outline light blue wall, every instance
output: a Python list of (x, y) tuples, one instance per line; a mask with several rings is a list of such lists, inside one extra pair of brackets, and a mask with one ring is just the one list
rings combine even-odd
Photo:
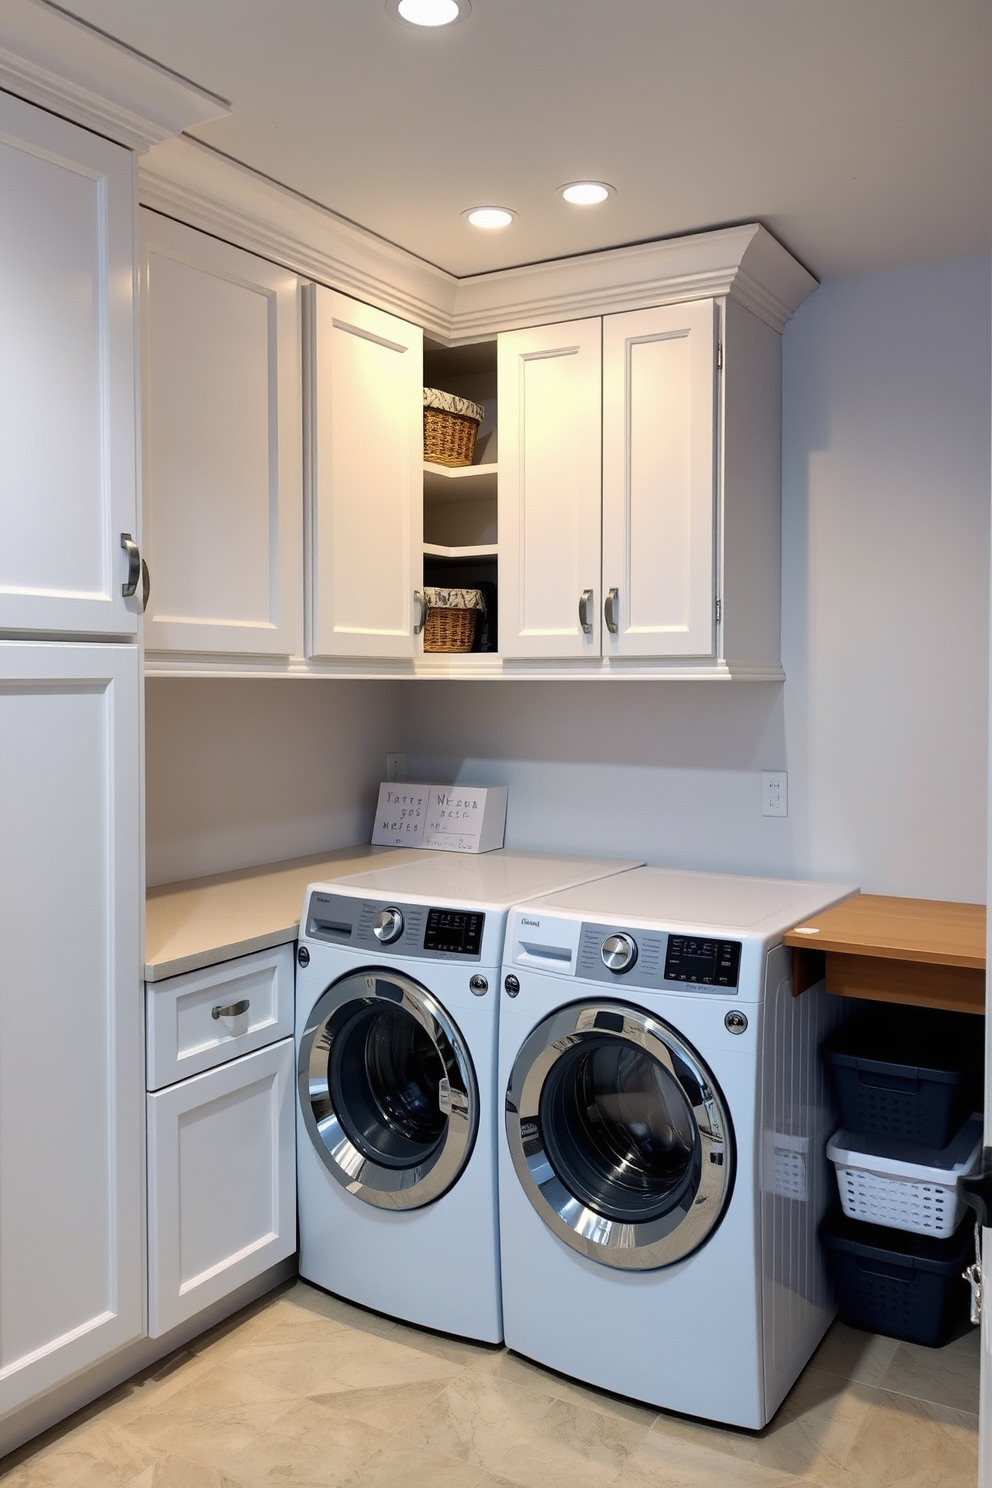
[[(784, 336), (783, 561), (783, 655), (787, 684), (625, 683), (404, 683), (403, 728), (411, 777), (510, 785), (507, 846), (644, 855), (655, 863), (854, 880), (870, 891), (984, 901), (989, 548), (990, 264), (984, 257), (826, 282), (797, 312)], [(760, 817), (759, 771), (783, 767), (789, 770), (790, 813), (786, 821)]]

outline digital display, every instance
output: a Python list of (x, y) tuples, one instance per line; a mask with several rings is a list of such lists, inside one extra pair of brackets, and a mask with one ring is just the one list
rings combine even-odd
[(459, 954), (476, 956), (480, 954), (485, 915), (478, 912), (467, 912), (436, 908), (428, 910), (424, 942), (424, 950), (429, 952)]
[(741, 943), (711, 939), (669, 936), (664, 972), (665, 980), (733, 988), (738, 985)]

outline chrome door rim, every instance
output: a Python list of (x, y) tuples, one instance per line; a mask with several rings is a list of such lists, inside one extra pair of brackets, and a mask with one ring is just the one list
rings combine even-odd
[[(471, 1156), (478, 1128), (479, 1100), (473, 1065), (461, 1032), (429, 990), (401, 973), (385, 968), (370, 968), (348, 975), (326, 988), (307, 1019), (298, 1055), (298, 1089), (301, 1112), (315, 1151), (332, 1177), (353, 1196), (377, 1208), (396, 1210), (412, 1210), (436, 1201), (455, 1183)], [(393, 1008), (401, 1007), (426, 1031), (445, 1067), (447, 1076), (439, 1084), (439, 1106), (446, 1118), (444, 1134), (425, 1161), (409, 1167), (386, 1166), (371, 1159), (358, 1148), (346, 1132), (332, 1101), (329, 1074), (334, 1019), (351, 1004), (371, 1006), (377, 1003)], [(382, 994), (379, 984), (398, 990), (401, 996)]]
[[(674, 1264), (698, 1249), (714, 1231), (724, 1214), (733, 1187), (734, 1165), (732, 1130), (727, 1110), (713, 1076), (699, 1055), (668, 1024), (644, 1011), (605, 1000), (575, 1004), (555, 1011), (530, 1033), (514, 1061), (506, 1094), (506, 1133), (514, 1169), (528, 1199), (545, 1224), (570, 1248), (589, 1258), (620, 1270), (648, 1270)], [(574, 1196), (553, 1167), (541, 1129), (539, 1114), (542, 1090), (559, 1059), (594, 1034), (599, 1038), (606, 1034), (636, 1045), (658, 1061), (679, 1085), (691, 1109), (700, 1146), (700, 1179), (687, 1206), (679, 1205), (665, 1217), (634, 1224), (604, 1217)], [(599, 1014), (622, 1015), (621, 1029), (595, 1025)], [(688, 1071), (689, 1081), (679, 1072), (679, 1063)]]

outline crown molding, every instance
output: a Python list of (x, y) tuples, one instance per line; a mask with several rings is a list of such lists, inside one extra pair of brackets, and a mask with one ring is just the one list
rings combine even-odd
[(427, 333), (451, 345), (490, 338), (500, 331), (707, 297), (730, 296), (778, 332), (818, 283), (761, 224), (750, 224), (536, 264), (459, 279), (191, 139), (183, 138), (160, 144), (141, 160), (139, 178), (141, 203), (422, 326)]
[(230, 113), (230, 104), (42, 0), (4, 0), (0, 13), (0, 87), (127, 147), (141, 151), (192, 126)]
[(706, 297), (731, 296), (779, 333), (801, 302), (817, 287), (817, 282), (759, 223), (746, 225), (568, 258), (459, 280), (452, 336), (469, 341), (499, 329), (507, 330), (596, 314), (613, 313)]

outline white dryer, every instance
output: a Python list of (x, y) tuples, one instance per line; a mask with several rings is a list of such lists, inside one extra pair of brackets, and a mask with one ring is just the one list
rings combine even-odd
[(500, 1232), (505, 1336), (508, 1346), (563, 1373), (664, 1408), (756, 1429), (769, 1421), (824, 1332), (835, 1310), (818, 1251), (817, 1228), (831, 1192), (823, 1151), (832, 1118), (816, 1050), (836, 1014), (821, 986), (793, 998), (784, 931), (854, 891), (833, 885), (644, 869), (541, 898), (513, 910), (508, 927), (500, 1013), (499, 1081), (505, 1107), (499, 1137)]
[(630, 862), (545, 856), (500, 850), (475, 857), (447, 854), (308, 887), (302, 916), (296, 987), (296, 1031), (298, 1055), (298, 1188), (301, 1275), (330, 1291), (398, 1318), (475, 1339), (497, 1342), (502, 1338), (496, 1193), (496, 1066), (499, 973), (509, 907), (528, 897), (630, 868)]

